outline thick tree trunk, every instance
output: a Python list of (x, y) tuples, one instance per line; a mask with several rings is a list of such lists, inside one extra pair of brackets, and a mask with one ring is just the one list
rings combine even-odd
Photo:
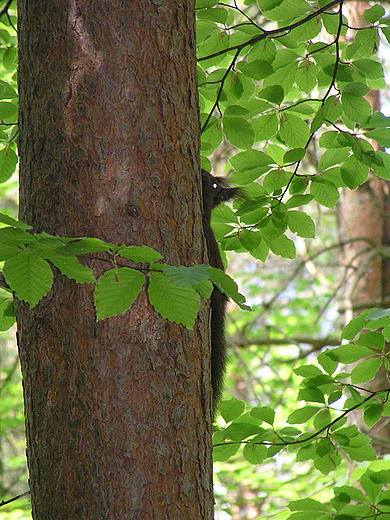
[[(195, 68), (194, 0), (138, 1), (19, 0), (20, 174), (20, 217), (37, 231), (68, 236), (93, 236), (118, 244), (148, 245), (159, 251), (168, 263), (190, 265), (204, 261), (201, 226), (198, 111)], [(18, 335), (23, 377), (27, 435), (27, 449), (34, 520), (130, 519), (212, 519), (211, 436), (209, 358), (207, 346), (207, 308), (203, 306), (193, 332), (165, 320), (153, 310), (143, 290), (130, 310), (116, 317), (96, 322), (91, 284), (80, 286), (56, 273), (52, 291), (33, 310), (21, 302), (17, 305)], [(97, 275), (111, 266), (95, 260), (93, 267)]]

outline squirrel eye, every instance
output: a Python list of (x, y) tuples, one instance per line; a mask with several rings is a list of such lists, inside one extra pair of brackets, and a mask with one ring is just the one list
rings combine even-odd
[(218, 184), (217, 183), (213, 183), (212, 186), (215, 190), (218, 186)]

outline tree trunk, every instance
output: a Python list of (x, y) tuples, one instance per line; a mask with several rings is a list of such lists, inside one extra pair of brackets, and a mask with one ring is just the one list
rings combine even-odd
[[(189, 265), (202, 263), (205, 257), (200, 204), (199, 129), (195, 58), (194, 0), (85, 1), (67, 0), (19, 0), (20, 176), (20, 219), (32, 225), (34, 231), (69, 236), (94, 236), (116, 244), (148, 245), (159, 251), (167, 263)], [(207, 323), (208, 309), (203, 305), (193, 331), (163, 319), (150, 305), (144, 289), (129, 310), (116, 317), (96, 322), (92, 284), (79, 285), (56, 272), (52, 291), (32, 310), (22, 302), (17, 303), (18, 339), (22, 367), (33, 518), (37, 520), (128, 519), (212, 519), (211, 432), (211, 398)], [(90, 264), (98, 276), (112, 266), (96, 260)]]
[[(383, 258), (379, 253), (380, 248), (390, 243), (390, 228), (388, 224), (389, 214), (389, 182), (374, 176), (370, 174), (366, 182), (353, 191), (344, 191), (340, 200), (339, 208), (340, 230), (341, 240), (352, 241), (343, 248), (343, 261), (347, 268), (346, 273), (347, 282), (345, 287), (343, 305), (346, 323), (366, 308), (389, 307), (389, 273), (390, 265), (388, 260)], [(381, 420), (370, 430), (370, 434), (373, 438), (375, 448), (382, 453), (389, 453), (390, 425), (388, 420)], [(368, 4), (353, 2), (346, 5), (348, 12), (348, 18), (352, 27), (363, 27), (369, 25), (363, 17), (364, 11), (368, 8)], [(373, 391), (381, 390), (388, 387), (388, 368), (383, 364), (373, 381), (369, 382), (366, 387)], [(373, 111), (380, 111), (381, 107), (379, 91), (372, 91), (366, 96), (372, 106)], [(356, 416), (361, 428), (365, 429), (360, 414)], [(372, 142), (374, 149), (379, 150), (378, 143)]]

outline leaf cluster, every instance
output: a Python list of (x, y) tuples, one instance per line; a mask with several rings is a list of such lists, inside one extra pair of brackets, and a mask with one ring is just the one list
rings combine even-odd
[[(291, 235), (314, 238), (315, 226), (310, 216), (299, 208), (313, 200), (327, 208), (334, 208), (342, 188), (354, 189), (366, 181), (370, 170), (383, 179), (390, 180), (390, 159), (386, 153), (374, 149), (369, 140), (373, 139), (384, 148), (390, 146), (390, 119), (379, 112), (372, 113), (371, 106), (365, 97), (372, 88), (385, 88), (383, 68), (377, 57), (380, 32), (385, 38), (390, 39), (389, 21), (383, 8), (377, 5), (367, 10), (365, 16), (369, 26), (356, 32), (354, 40), (345, 38), (349, 26), (340, 1), (320, 2), (317, 10), (307, 1), (293, 2), (289, 0), (257, 1), (258, 17), (247, 14), (254, 3), (245, 1), (246, 9), (241, 9), (236, 2), (226, 4), (205, 0), (199, 0), (197, 4), (198, 42), (198, 73), (202, 127), (202, 167), (210, 169), (208, 157), (221, 144), (230, 147), (230, 180), (241, 187), (247, 199), (236, 206), (229, 216), (230, 228), (220, 235), (222, 245), (226, 250), (248, 251), (257, 259), (264, 261), (270, 251), (285, 258), (295, 258), (295, 245)], [(323, 151), (318, 164), (310, 165), (310, 146), (314, 140)]]
[[(80, 283), (95, 283), (95, 305), (98, 320), (119, 314), (129, 308), (145, 285), (150, 302), (156, 311), (171, 321), (182, 324), (188, 328), (193, 328), (200, 304), (200, 296), (206, 299), (210, 296), (214, 284), (243, 308), (247, 308), (244, 303), (245, 299), (238, 291), (237, 285), (230, 277), (220, 270), (204, 265), (190, 267), (178, 266), (170, 266), (159, 262), (162, 258), (158, 252), (146, 246), (131, 246), (110, 244), (96, 238), (82, 238), (76, 239), (52, 236), (46, 233), (32, 233), (30, 226), (17, 221), (6, 215), (0, 214), (0, 220), (5, 226), (0, 229), (0, 261), (5, 261), (3, 271), (5, 282), (3, 286), (13, 292), (16, 297), (34, 306), (50, 291), (53, 281), (53, 267), (59, 270), (61, 274)], [(6, 330), (14, 323), (13, 301), (8, 297), (1, 297), (0, 302), (0, 330)], [(107, 270), (95, 280), (95, 275), (90, 267), (79, 262), (81, 256), (85, 259), (102, 261), (109, 264), (111, 268)], [(126, 261), (130, 261), (131, 266), (126, 266)]]

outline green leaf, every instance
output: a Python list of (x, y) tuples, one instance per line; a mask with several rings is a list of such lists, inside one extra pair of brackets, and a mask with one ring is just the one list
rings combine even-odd
[(291, 511), (328, 511), (328, 507), (325, 505), (313, 499), (309, 498), (304, 498), (306, 499), (302, 499), (295, 501), (291, 501), (288, 506)]
[(131, 260), (135, 262), (148, 263), (152, 263), (160, 259), (162, 259), (162, 255), (153, 249), (149, 247), (144, 245), (140, 246), (132, 246), (121, 245), (117, 251), (117, 254), (123, 257)]
[(344, 364), (353, 363), (359, 360), (372, 355), (373, 351), (367, 347), (354, 345), (355, 344), (345, 344), (340, 346), (329, 351), (329, 356), (333, 359), (335, 359), (339, 362)]
[(96, 284), (95, 293), (95, 304), (98, 320), (117, 315), (129, 308), (140, 292), (145, 281), (144, 275), (136, 270), (124, 267), (125, 268), (114, 269), (106, 271), (104, 275), (100, 276)]
[(296, 82), (300, 89), (307, 93), (313, 90), (317, 82), (317, 78), (319, 70), (317, 65), (310, 61), (306, 60), (299, 65), (296, 74)]
[(284, 235), (282, 235), (273, 240), (269, 240), (265, 239), (268, 245), (272, 252), (276, 255), (282, 256), (283, 258), (287, 258), (294, 259), (296, 256), (296, 251), (294, 242), (288, 238)]
[(0, 331), (5, 331), (12, 327), (15, 322), (14, 302), (12, 298), (4, 298), (0, 297)]
[(294, 372), (296, 373), (296, 375), (307, 378), (312, 378), (320, 376), (324, 375), (323, 374), (323, 373), (319, 368), (314, 365), (302, 365), (302, 366), (295, 369), (294, 368)]
[(205, 265), (199, 265), (191, 267), (179, 266), (172, 266), (166, 265), (163, 269), (163, 273), (175, 284), (182, 287), (186, 287), (193, 286), (201, 282), (206, 279), (210, 276), (210, 267)]
[(243, 172), (262, 166), (267, 166), (274, 163), (274, 160), (268, 155), (263, 152), (256, 150), (250, 150), (239, 153), (230, 158), (230, 162), (233, 168), (239, 172)]
[(160, 313), (162, 317), (176, 323), (182, 324), (189, 329), (193, 327), (199, 308), (200, 299), (198, 294), (193, 288), (187, 287), (180, 287), (172, 282), (168, 277), (159, 272), (151, 272), (149, 278), (150, 280), (148, 289), (148, 293), (150, 302), (156, 311)]
[(223, 400), (219, 406), (219, 410), (225, 422), (228, 423), (241, 416), (245, 409), (245, 404), (241, 401), (234, 397), (229, 400)]
[(322, 205), (329, 208), (334, 209), (335, 205), (339, 198), (339, 193), (336, 186), (331, 182), (326, 180), (319, 177), (312, 178), (312, 181), (310, 187), (310, 192), (314, 197), (314, 199)]
[(255, 136), (254, 130), (250, 124), (245, 119), (238, 117), (233, 117), (223, 116), (223, 130), (227, 140), (234, 146), (241, 149), (247, 149), (251, 148), (254, 142)]
[(299, 211), (288, 211), (288, 226), (293, 233), (297, 233), (298, 236), (305, 238), (314, 238), (315, 234), (315, 226), (313, 221), (310, 216), (306, 213)]
[(370, 130), (365, 133), (365, 137), (375, 140), (379, 144), (382, 146), (386, 147), (390, 147), (390, 128), (380, 128), (382, 129), (378, 129)]
[(52, 286), (53, 276), (51, 269), (47, 262), (43, 259), (27, 253), (27, 250), (22, 252), (6, 261), (3, 270), (5, 278), (8, 284), (15, 293), (18, 298), (26, 302), (31, 306), (35, 306), (47, 293)]
[(378, 403), (373, 403), (375, 404), (370, 404), (364, 408), (363, 418), (364, 422), (368, 428), (372, 428), (381, 418), (382, 414), (382, 405)]
[(73, 256), (83, 254), (98, 252), (108, 252), (112, 249), (116, 250), (118, 248), (115, 245), (106, 243), (100, 239), (94, 238), (77, 238), (72, 241), (68, 243), (63, 247), (56, 250), (56, 254), (64, 256)]
[(95, 278), (91, 269), (86, 266), (81, 265), (76, 257), (64, 257), (56, 255), (48, 255), (44, 257), (51, 262), (60, 272), (68, 278), (73, 279), (78, 283), (95, 282)]
[(348, 93), (342, 93), (342, 104), (343, 110), (346, 116), (352, 121), (360, 124), (364, 124), (367, 121), (371, 114), (371, 107), (369, 102), (365, 98), (361, 97)]
[(351, 189), (355, 189), (366, 181), (369, 171), (369, 167), (364, 164), (357, 159), (355, 155), (354, 155), (347, 158), (343, 165), (341, 169), (341, 175), (342, 179), (347, 187)]
[(252, 442), (246, 444), (243, 451), (243, 455), (246, 460), (252, 464), (261, 464), (267, 456), (268, 448), (264, 445), (256, 443), (250, 443)]
[(277, 105), (281, 104), (284, 98), (284, 90), (281, 85), (276, 84), (267, 87), (263, 89), (258, 93), (258, 97), (266, 100)]
[(325, 400), (323, 392), (318, 388), (314, 387), (307, 387), (301, 389), (298, 394), (298, 398), (299, 400), (303, 400), (308, 402), (312, 402), (325, 403)]
[(366, 321), (367, 316), (373, 309), (363, 311), (360, 315), (353, 319), (345, 326), (341, 335), (341, 339), (353, 340), (358, 333), (364, 328)]
[(223, 443), (225, 444), (218, 445), (213, 447), (213, 462), (222, 462), (226, 461), (232, 457), (236, 454), (240, 447), (240, 443)]
[(275, 410), (271, 408), (268, 406), (264, 406), (262, 407), (253, 407), (251, 411), (251, 415), (271, 425), (272, 426), (274, 422), (275, 416)]
[(0, 222), (7, 225), (8, 226), (14, 227), (20, 229), (24, 231), (30, 229), (32, 229), (32, 226), (28, 225), (9, 216), (5, 214), (1, 213), (0, 214)]
[(363, 361), (358, 364), (351, 372), (351, 384), (358, 384), (365, 383), (372, 380), (375, 376), (380, 368), (382, 364), (382, 359), (378, 357), (374, 357)]
[(235, 281), (229, 276), (220, 269), (210, 267), (211, 274), (210, 278), (215, 285), (225, 294), (235, 301), (241, 309), (246, 310), (252, 310), (247, 306), (245, 304), (245, 297), (238, 292), (238, 287)]
[(283, 164), (294, 163), (300, 161), (304, 158), (306, 154), (306, 150), (303, 148), (296, 148), (286, 152), (283, 159)]
[(373, 24), (378, 21), (381, 17), (385, 15), (385, 9), (380, 5), (376, 4), (370, 8), (365, 11), (363, 15), (364, 19)]
[(307, 204), (313, 200), (314, 196), (310, 194), (306, 194), (304, 195), (294, 195), (289, 199), (286, 201), (285, 205), (286, 209), (290, 209), (296, 207), (302, 206)]
[(249, 63), (241, 62), (238, 63), (237, 69), (241, 71), (245, 75), (255, 80), (260, 80), (265, 78), (272, 74), (274, 70), (269, 62), (263, 59), (257, 59)]
[(386, 180), (390, 180), (390, 156), (384, 152), (379, 151), (375, 152), (376, 160), (372, 166), (376, 175)]
[(270, 139), (276, 134), (278, 129), (279, 123), (278, 117), (274, 113), (270, 113), (262, 116), (251, 119), (251, 124), (254, 131), (255, 135), (257, 141), (261, 141)]
[(306, 145), (310, 136), (310, 131), (308, 125), (299, 117), (293, 114), (286, 112), (284, 112), (280, 125), (279, 134), (281, 138), (286, 144), (292, 148), (305, 148)]
[(7, 181), (15, 171), (17, 162), (18, 161), (17, 156), (13, 149), (9, 147), (4, 147), (0, 152), (0, 183), (3, 183)]
[(9, 102), (0, 102), (0, 120), (7, 123), (12, 123), (16, 124), (17, 120), (18, 108), (16, 104)]
[(374, 449), (370, 446), (362, 446), (355, 448), (356, 447), (343, 446), (343, 450), (349, 455), (352, 460), (359, 462), (372, 461), (376, 459), (376, 453)]
[(320, 410), (320, 408), (313, 406), (305, 406), (299, 409), (298, 409), (293, 412), (288, 416), (287, 421), (290, 424), (300, 424), (305, 423), (312, 417)]

